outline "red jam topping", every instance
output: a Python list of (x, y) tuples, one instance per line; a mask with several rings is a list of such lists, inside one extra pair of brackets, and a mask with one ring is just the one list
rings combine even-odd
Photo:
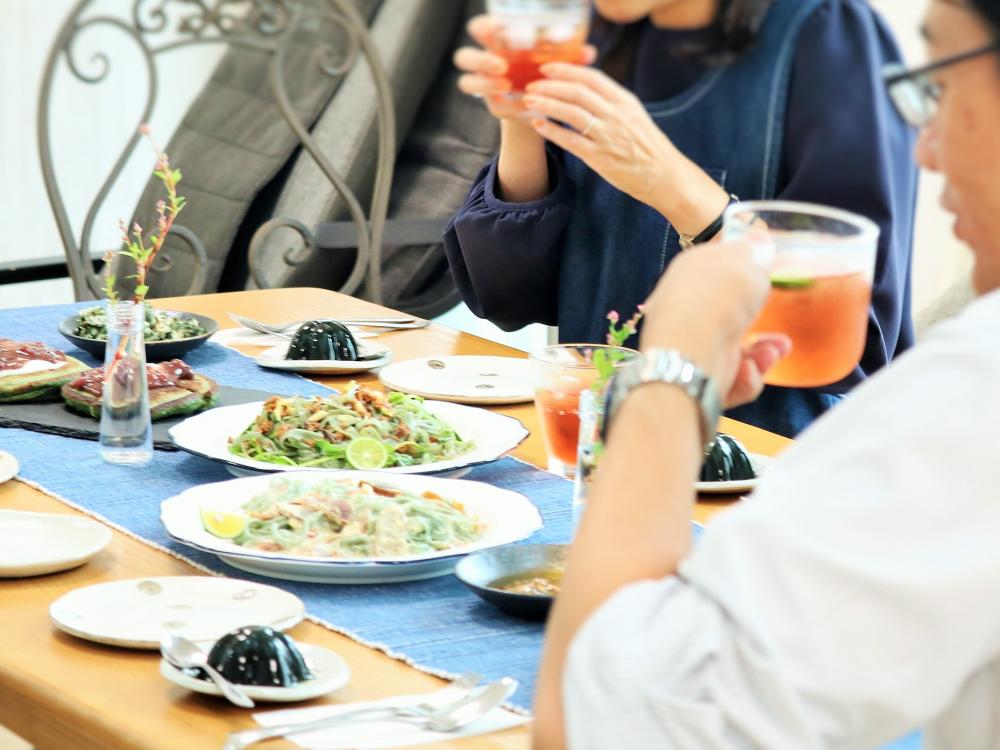
[(4, 338), (0, 338), (0, 371), (19, 369), (29, 362), (34, 361), (41, 361), (53, 363), (60, 363), (66, 361), (66, 357), (61, 351), (55, 350), (39, 342), (19, 342)]
[[(194, 373), (190, 366), (181, 360), (175, 359), (163, 363), (147, 365), (147, 377), (148, 387), (150, 391), (160, 388), (173, 387), (178, 386), (181, 380), (190, 380), (194, 378)], [(84, 371), (71, 385), (72, 388), (83, 391), (96, 397), (103, 396), (104, 367)]]

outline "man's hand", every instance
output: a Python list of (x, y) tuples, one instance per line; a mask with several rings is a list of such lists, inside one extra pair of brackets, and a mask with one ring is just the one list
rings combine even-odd
[(694, 248), (678, 256), (671, 264), (646, 304), (646, 314), (641, 343), (641, 348), (674, 348), (698, 364), (715, 381), (727, 409), (757, 399), (763, 387), (763, 377), (767, 370), (790, 351), (791, 343), (787, 336), (778, 333), (758, 336), (747, 346), (743, 337), (763, 306), (769, 290), (769, 280), (765, 267), (756, 261), (750, 247), (744, 243), (714, 243)]

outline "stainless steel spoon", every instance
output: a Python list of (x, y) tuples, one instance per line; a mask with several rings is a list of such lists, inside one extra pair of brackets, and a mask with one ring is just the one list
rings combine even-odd
[(161, 653), (166, 660), (178, 668), (199, 668), (205, 672), (219, 688), (225, 697), (231, 702), (238, 706), (246, 708), (253, 708), (256, 704), (239, 687), (230, 682), (208, 663), (208, 654), (197, 645), (188, 639), (173, 634), (165, 637), (161, 643)]
[[(241, 731), (229, 735), (222, 750), (242, 750), (263, 740), (315, 731), (366, 720), (388, 720), (412, 722), (442, 732), (454, 731), (482, 717), (504, 702), (517, 689), (517, 681), (510, 678), (503, 678), (474, 693), (472, 685), (463, 676), (445, 688), (429, 696), (429, 700), (417, 706), (402, 707), (384, 706), (367, 708), (317, 720)], [(459, 687), (463, 695), (445, 704), (441, 698), (457, 695)]]

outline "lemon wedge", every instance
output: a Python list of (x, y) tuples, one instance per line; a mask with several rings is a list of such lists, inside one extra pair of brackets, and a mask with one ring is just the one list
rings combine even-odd
[(202, 509), (201, 514), (202, 523), (206, 531), (217, 537), (225, 539), (234, 539), (242, 533), (246, 526), (246, 517), (237, 513)]

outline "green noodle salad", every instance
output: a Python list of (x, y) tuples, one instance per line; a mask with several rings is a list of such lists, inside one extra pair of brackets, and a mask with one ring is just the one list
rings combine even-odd
[(420, 555), (466, 545), (479, 539), (484, 530), (481, 524), (467, 515), (461, 503), (443, 498), (429, 491), (419, 495), (400, 489), (352, 479), (309, 482), (283, 478), (273, 481), (265, 492), (242, 506), (248, 522), (234, 543), (252, 549), (307, 556), (345, 558)]
[(461, 438), (452, 427), (425, 409), (422, 398), (395, 392), (387, 394), (352, 383), (344, 393), (330, 397), (272, 397), (266, 401), (261, 412), (244, 432), (231, 440), (230, 452), (238, 456), (284, 466), (323, 468), (354, 468), (371, 469), (420, 465), (452, 459), (470, 451), (474, 444)]

